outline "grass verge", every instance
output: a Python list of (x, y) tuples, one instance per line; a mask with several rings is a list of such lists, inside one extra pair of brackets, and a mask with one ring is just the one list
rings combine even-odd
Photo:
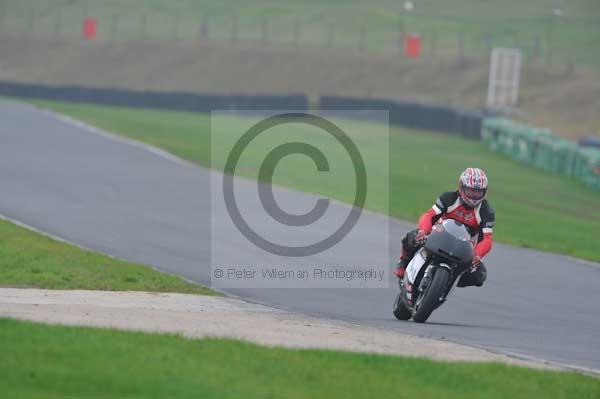
[(349, 397), (390, 398), (415, 397), (424, 398), (597, 398), (600, 394), (600, 379), (574, 373), (542, 371), (491, 363), (446, 363), (420, 359), (330, 351), (269, 348), (233, 340), (219, 339), (192, 340), (173, 335), (163, 335), (102, 329), (56, 326), (0, 319), (0, 346), (2, 353), (0, 364), (0, 389), (5, 397), (34, 398), (75, 397), (198, 398), (257, 398), (274, 397), (297, 398), (345, 398)]
[[(596, 244), (595, 236), (600, 228), (600, 218), (597, 214), (600, 194), (567, 177), (536, 170), (489, 151), (480, 143), (441, 134), (397, 128), (392, 128), (389, 142), (377, 138), (374, 132), (382, 129), (368, 122), (345, 122), (350, 128), (348, 133), (360, 149), (365, 159), (376, 159), (389, 151), (390, 163), (389, 178), (386, 170), (370, 170), (369, 191), (382, 192), (389, 183), (391, 193), (389, 207), (384, 202), (383, 195), (367, 198), (367, 207), (403, 219), (414, 220), (432, 204), (441, 192), (454, 189), (457, 176), (466, 166), (484, 167), (489, 176), (491, 184), (488, 197), (496, 211), (497, 221), (495, 236), (501, 242), (600, 261), (600, 250)], [(228, 154), (226, 145), (215, 145), (211, 155), (210, 122), (208, 115), (167, 111), (133, 109), (53, 102), (36, 100), (32, 103), (73, 117), (113, 132), (163, 148), (183, 158), (205, 165), (221, 169)], [(295, 158), (278, 163), (274, 182), (304, 191), (321, 193), (351, 203), (354, 194), (344, 182), (353, 181), (352, 168), (346, 168), (337, 175), (336, 183), (298, 173), (302, 168), (313, 172), (314, 166), (310, 160)], [(256, 178), (258, 166), (264, 155), (264, 148), (271, 149), (275, 143), (268, 136), (261, 146), (249, 146), (245, 151), (246, 161), (240, 160), (240, 174)], [(219, 130), (212, 133), (222, 143), (237, 139), (240, 129), (246, 130), (249, 126), (248, 121), (237, 116), (219, 121)], [(332, 143), (312, 134), (309, 140), (330, 155)], [(328, 160), (331, 165), (341, 164), (344, 160), (334, 156)], [(277, 137), (294, 136), (288, 128)], [(305, 133), (297, 130), (295, 138)]]
[(216, 293), (207, 288), (189, 283), (179, 277), (161, 273), (144, 266), (120, 260), (60, 242), (5, 221), (0, 221), (0, 285), (15, 287), (31, 287), (49, 289), (78, 289), (101, 290), (173, 292), (194, 294), (211, 295)]

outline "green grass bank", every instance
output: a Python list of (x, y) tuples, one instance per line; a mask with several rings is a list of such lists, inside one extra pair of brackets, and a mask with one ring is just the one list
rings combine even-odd
[(189, 283), (179, 277), (158, 272), (146, 266), (128, 262), (66, 244), (0, 219), (0, 286), (52, 289), (76, 289), (99, 290), (172, 292), (207, 295), (213, 295), (216, 293), (207, 288)]
[(267, 397), (308, 398), (322, 397), (331, 398), (458, 398), (565, 398), (592, 399), (600, 396), (600, 379), (574, 373), (536, 370), (491, 363), (446, 363), (400, 357), (315, 350), (295, 350), (265, 347), (233, 340), (219, 339), (192, 340), (173, 335), (164, 335), (101, 329), (52, 326), (0, 318), (0, 347), (2, 354), (0, 365), (0, 389), (4, 397), (18, 398), (118, 398), (263, 398)]

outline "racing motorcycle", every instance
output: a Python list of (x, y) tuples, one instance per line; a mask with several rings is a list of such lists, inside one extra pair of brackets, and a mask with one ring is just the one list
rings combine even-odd
[(434, 226), (423, 247), (418, 250), (407, 266), (403, 278), (399, 280), (400, 291), (396, 298), (393, 311), (394, 316), (400, 320), (408, 320), (412, 318), (415, 322), (424, 323), (436, 308), (442, 305), (454, 287), (455, 283), (462, 274), (468, 270), (474, 254), (472, 238), (465, 225), (455, 220), (447, 219)]

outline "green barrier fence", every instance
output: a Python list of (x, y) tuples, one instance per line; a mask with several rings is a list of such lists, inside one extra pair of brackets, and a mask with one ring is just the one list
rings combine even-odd
[(581, 149), (581, 157), (580, 155), (581, 162), (579, 162), (580, 167), (577, 172), (580, 179), (589, 186), (593, 187), (600, 190), (600, 151), (596, 149)]
[(483, 121), (481, 137), (484, 144), (491, 150), (505, 155), (520, 162), (525, 163), (550, 172), (563, 174), (575, 177), (590, 187), (600, 190), (600, 149), (590, 148), (583, 148), (572, 142), (554, 135), (550, 130), (533, 128), (526, 126), (504, 118), (488, 118)]

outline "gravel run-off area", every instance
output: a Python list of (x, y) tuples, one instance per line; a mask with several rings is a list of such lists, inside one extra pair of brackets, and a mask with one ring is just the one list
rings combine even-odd
[(190, 338), (219, 337), (239, 339), (270, 346), (281, 346), (293, 348), (318, 348), (419, 357), (445, 361), (492, 361), (539, 368), (548, 368), (546, 364), (526, 361), (495, 353), (450, 342), (413, 336), (392, 331), (298, 314), (240, 300), (233, 298), (165, 293), (27, 289), (11, 288), (0, 288), (0, 317), (5, 317), (54, 324), (101, 327), (161, 333), (177, 333)]

